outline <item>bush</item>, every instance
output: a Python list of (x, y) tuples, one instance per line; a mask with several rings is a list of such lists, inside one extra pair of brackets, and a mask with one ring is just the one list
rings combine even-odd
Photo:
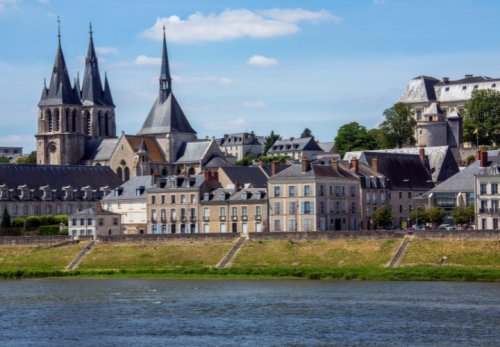
[(25, 223), (25, 219), (24, 219), (20, 217), (16, 217), (12, 222), (12, 227), (19, 228), (24, 228)]
[(25, 225), (24, 225), (26, 230), (31, 230), (36, 229), (41, 225), (40, 218), (36, 216), (30, 216), (25, 219)]
[(58, 215), (52, 216), (31, 216), (26, 218), (24, 226), (26, 230), (34, 230), (41, 226), (49, 226), (58, 224), (63, 223), (64, 225), (68, 225), (68, 217), (65, 215)]
[(43, 225), (45, 226), (40, 226), (39, 233), (41, 235), (61, 235), (59, 234), (67, 235), (60, 232), (60, 230), (59, 225)]

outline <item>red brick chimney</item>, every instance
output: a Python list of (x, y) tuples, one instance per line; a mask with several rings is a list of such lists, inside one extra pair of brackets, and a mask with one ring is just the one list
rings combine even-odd
[(305, 172), (309, 171), (310, 167), (310, 163), (308, 158), (304, 156), (302, 158), (302, 171)]
[(374, 171), (378, 172), (378, 159), (377, 157), (373, 157), (371, 161), (371, 167)]
[(205, 168), (204, 171), (204, 177), (205, 181), (208, 181), (211, 176), (210, 171), (209, 169)]
[(274, 159), (271, 163), (271, 175), (273, 176), (277, 174), (278, 172), (279, 162), (275, 160)]
[(482, 149), (480, 153), (480, 167), (487, 167), (488, 163), (488, 153), (486, 149)]
[(359, 162), (358, 158), (354, 157), (352, 157), (351, 160), (351, 167), (357, 175), (359, 172)]
[(421, 147), (419, 149), (419, 156), (420, 160), (424, 163), (425, 161), (425, 148)]

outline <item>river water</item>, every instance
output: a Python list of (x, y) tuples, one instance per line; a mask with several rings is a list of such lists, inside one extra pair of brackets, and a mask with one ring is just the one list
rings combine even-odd
[(280, 346), (284, 345), (313, 346), (321, 345), (350, 346), (500, 346), (500, 284), (488, 283), (335, 281), (278, 280), (270, 281), (91, 279), (0, 281), (0, 346), (40, 345), (45, 346)]

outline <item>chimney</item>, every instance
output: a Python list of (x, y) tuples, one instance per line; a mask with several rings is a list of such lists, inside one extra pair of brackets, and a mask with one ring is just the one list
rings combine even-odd
[(481, 158), (481, 151), (479, 148), (476, 152), (476, 160), (480, 160)]
[(205, 168), (204, 171), (204, 177), (205, 181), (208, 181), (211, 176), (209, 169)]
[(467, 78), (472, 78), (473, 76), (473, 74), (465, 74), (464, 77)]
[(371, 162), (371, 166), (374, 171), (378, 172), (378, 159), (377, 157), (373, 157)]
[(487, 150), (483, 148), (480, 153), (480, 167), (487, 167), (488, 163), (488, 154)]
[(354, 157), (352, 158), (351, 159), (351, 167), (357, 175), (359, 172), (359, 163), (358, 158)]
[(449, 82), (449, 77), (444, 77), (442, 78), (444, 83), (444, 84), (448, 84)]
[(302, 158), (302, 171), (305, 172), (309, 171), (310, 167), (310, 163), (308, 158), (304, 156)]
[(419, 156), (420, 160), (424, 163), (425, 161), (425, 148), (421, 147), (419, 149)]
[(279, 162), (275, 160), (274, 159), (271, 163), (271, 176), (273, 176), (277, 174), (278, 172)]
[(334, 159), (331, 160), (331, 167), (336, 170), (338, 171), (339, 167), (339, 165), (338, 160), (334, 158)]

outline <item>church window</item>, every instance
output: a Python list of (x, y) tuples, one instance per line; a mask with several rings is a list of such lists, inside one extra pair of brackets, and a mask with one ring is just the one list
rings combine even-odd
[(53, 121), (52, 114), (50, 110), (47, 110), (46, 113), (47, 123), (48, 127), (48, 131), (51, 132), (53, 131)]
[(121, 167), (118, 167), (116, 173), (118, 177), (122, 180), (123, 180), (123, 172)]
[(70, 111), (71, 110), (67, 109), (65, 111), (65, 129), (63, 129), (67, 132), (71, 131), (70, 130)]
[(130, 178), (130, 171), (128, 167), (125, 167), (124, 172), (124, 181), (128, 181)]
[(57, 108), (54, 113), (55, 123), (55, 129), (53, 130), (58, 131), (60, 130), (60, 116), (59, 111)]
[(71, 128), (72, 132), (76, 132), (77, 116), (77, 112), (78, 111), (74, 110), (72, 112), (72, 117)]
[(107, 112), (104, 117), (104, 136), (109, 136), (109, 115)]

